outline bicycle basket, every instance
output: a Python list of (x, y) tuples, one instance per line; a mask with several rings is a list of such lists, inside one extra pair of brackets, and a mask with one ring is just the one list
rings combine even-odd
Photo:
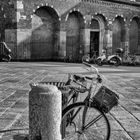
[(114, 92), (105, 86), (101, 86), (100, 88), (93, 98), (94, 103), (96, 104), (98, 108), (102, 110), (103, 112), (108, 113), (113, 107), (118, 105), (118, 102), (119, 96)]

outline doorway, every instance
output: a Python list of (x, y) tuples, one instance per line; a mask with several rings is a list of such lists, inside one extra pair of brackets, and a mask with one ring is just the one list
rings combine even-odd
[(55, 10), (52, 8), (48, 6), (43, 6), (39, 8), (35, 11), (35, 12), (32, 19), (32, 28), (31, 45), (31, 59), (36, 60), (50, 60), (54, 58), (57, 54), (58, 52), (57, 45), (56, 45), (59, 41), (58, 36), (57, 38), (56, 33), (60, 30), (59, 23), (59, 18)]
[(90, 34), (90, 57), (91, 57), (96, 54), (96, 56), (99, 56), (99, 31), (91, 31)]

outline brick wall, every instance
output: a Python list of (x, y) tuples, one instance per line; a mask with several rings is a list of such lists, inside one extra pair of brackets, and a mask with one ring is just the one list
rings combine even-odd
[[(60, 26), (61, 24), (61, 30), (65, 30), (66, 29), (65, 20), (70, 11), (78, 10), (82, 15), (84, 18), (87, 15), (95, 16), (96, 12), (102, 15), (108, 23), (110, 19), (113, 23), (113, 20), (117, 17), (115, 16), (120, 16), (125, 19), (128, 24), (134, 15), (139, 15), (140, 17), (140, 11), (139, 7), (134, 6), (130, 5), (115, 3), (104, 1), (90, 0), (4, 0), (0, 0), (1, 4), (0, 9), (1, 20), (0, 21), (0, 27), (1, 35), (4, 39), (4, 35), (6, 40), (12, 48), (14, 48), (11, 44), (18, 46), (20, 43), (20, 49), (16, 49), (15, 53), (18, 53), (13, 55), (15, 59), (30, 59), (30, 39), (24, 39), (26, 38), (30, 38), (32, 27), (31, 21), (32, 21), (33, 12), (35, 12), (39, 7), (44, 6), (48, 4), (56, 11), (59, 17), (61, 17)], [(10, 35), (9, 32), (15, 33), (16, 38), (15, 39), (15, 43), (10, 42), (9, 37), (10, 39)], [(25, 48), (23, 47), (26, 46)]]
[[(84, 0), (85, 2), (83, 2), (77, 6), (76, 5), (81, 1), (83, 0), (69, 0), (63, 1), (65, 0), (4, 0), (0, 0), (1, 5), (0, 7), (4, 7), (1, 9), (0, 10), (0, 16), (2, 20), (6, 20), (6, 23), (2, 23), (4, 24), (3, 27), (5, 28), (15, 28), (15, 21), (19, 21), (17, 23), (17, 28), (31, 28), (31, 15), (33, 14), (33, 10), (37, 10), (37, 6), (41, 6), (42, 2), (43, 4), (47, 3), (54, 6), (53, 8), (57, 10), (60, 15), (62, 15), (76, 6), (80, 9), (82, 13), (87, 14), (91, 13), (100, 12), (101, 14), (105, 14), (106, 16), (111, 18), (115, 17), (116, 14), (122, 14), (125, 16), (130, 16), (130, 12), (131, 14), (131, 16), (137, 13), (140, 15), (140, 9), (139, 12), (135, 9), (139, 9), (139, 7), (137, 8), (133, 7), (132, 10), (128, 7), (130, 6), (128, 4), (127, 6), (123, 4), (121, 5), (119, 4), (109, 3), (97, 1), (97, 3), (90, 2), (86, 2), (88, 0)], [(14, 23), (14, 27), (13, 26)]]

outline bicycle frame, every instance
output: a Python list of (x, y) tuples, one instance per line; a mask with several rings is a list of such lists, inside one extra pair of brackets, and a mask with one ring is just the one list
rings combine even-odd
[[(82, 130), (86, 129), (92, 125), (94, 123), (99, 120), (102, 116), (102, 115), (97, 116), (97, 118), (91, 122), (89, 122), (91, 123), (85, 126), (85, 122), (86, 114), (88, 107), (92, 105), (91, 104), (93, 101), (91, 97), (92, 93), (96, 92), (92, 90), (96, 90), (94, 89), (96, 88), (98, 83), (99, 83), (99, 80), (100, 76), (97, 68), (85, 62), (82, 63), (85, 64), (87, 66), (93, 68), (91, 69), (95, 69), (97, 76), (97, 82), (95, 87), (93, 87), (94, 82), (94, 78), (92, 78), (92, 80), (89, 88), (88, 88), (85, 86), (79, 83), (78, 84), (75, 80), (74, 82), (83, 87), (87, 89), (85, 90), (89, 93), (88, 94), (85, 98), (83, 102), (85, 102), (86, 105), (85, 106), (82, 117)], [(75, 114), (72, 114), (72, 116), (69, 121), (71, 121), (68, 123), (72, 123), (72, 122), (77, 115), (81, 109), (80, 107), (76, 110)]]
[(136, 57), (134, 53), (134, 55), (127, 54), (123, 56), (125, 57), (124, 58), (123, 61), (128, 63), (129, 64), (134, 64), (135, 66), (136, 62)]
[[(88, 88), (84, 85), (80, 83), (79, 83), (75, 80), (72, 81), (84, 88), (86, 92), (87, 90), (88, 94), (85, 99), (84, 101), (85, 103), (87, 99), (89, 101), (91, 98), (91, 94), (95, 92), (95, 89), (97, 86), (97, 84), (103, 82), (100, 80), (102, 80), (100, 76), (99, 72), (97, 68), (85, 62), (82, 63), (84, 64), (92, 69), (94, 69), (96, 71), (97, 79), (96, 77), (97, 82), (95, 88), (93, 86), (94, 84), (94, 79), (92, 76), (92, 80), (89, 88)], [(74, 89), (73, 87), (72, 90), (75, 90), (76, 93), (76, 88)], [(88, 77), (87, 78), (88, 80)]]

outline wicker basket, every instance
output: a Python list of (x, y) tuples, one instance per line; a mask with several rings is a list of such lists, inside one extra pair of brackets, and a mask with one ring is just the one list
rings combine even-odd
[(108, 88), (104, 86), (101, 86), (100, 88), (93, 98), (93, 100), (97, 107), (103, 111), (103, 112), (108, 113), (113, 107), (118, 105), (118, 102), (119, 96), (114, 92)]

